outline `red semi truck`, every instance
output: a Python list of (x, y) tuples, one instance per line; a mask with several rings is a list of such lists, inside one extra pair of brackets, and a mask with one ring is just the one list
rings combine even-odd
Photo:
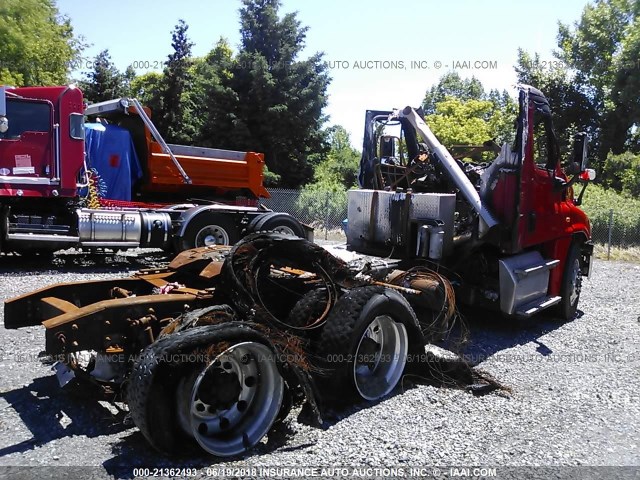
[[(212, 244), (233, 244), (246, 232), (261, 230), (277, 230), (300, 236), (310, 236), (312, 232), (290, 216), (257, 206), (257, 199), (269, 196), (262, 183), (264, 162), (263, 154), (166, 144), (149, 118), (149, 111), (133, 99), (118, 99), (84, 107), (82, 92), (76, 87), (46, 87), (0, 88), (0, 252), (49, 252), (68, 247), (121, 249), (139, 247), (151, 247), (177, 251)], [(106, 177), (111, 177), (113, 183), (100, 195)], [(87, 148), (86, 135), (91, 136), (93, 148)], [(87, 128), (86, 120), (93, 120), (93, 128)], [(111, 192), (121, 192), (115, 199)]]
[[(405, 263), (421, 262), (435, 266), (453, 282), (458, 303), (491, 308), (508, 315), (527, 317), (554, 306), (563, 318), (572, 318), (576, 312), (583, 276), (589, 274), (593, 250), (590, 223), (586, 215), (579, 207), (587, 183), (595, 177), (595, 172), (587, 167), (587, 136), (579, 132), (574, 139), (572, 158), (567, 158), (563, 169), (549, 102), (541, 92), (532, 86), (520, 85), (518, 89), (519, 112), (513, 145), (486, 145), (498, 157), (486, 162), (463, 161), (454, 158), (429, 129), (420, 112), (408, 107), (401, 111), (367, 111), (359, 181), (361, 188), (349, 192), (347, 240), (351, 250), (404, 259)], [(578, 182), (582, 184), (581, 193), (575, 197), (573, 188)]]

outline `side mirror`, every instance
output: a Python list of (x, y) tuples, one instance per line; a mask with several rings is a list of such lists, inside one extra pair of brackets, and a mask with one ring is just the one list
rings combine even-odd
[(573, 151), (573, 155), (572, 162), (580, 166), (580, 172), (584, 172), (587, 168), (588, 142), (588, 138), (586, 132), (579, 132), (574, 136)]

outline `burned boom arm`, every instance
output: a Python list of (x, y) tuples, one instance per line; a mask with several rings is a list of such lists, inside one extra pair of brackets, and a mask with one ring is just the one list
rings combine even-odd
[(400, 118), (406, 118), (420, 134), (422, 138), (434, 155), (445, 169), (450, 177), (462, 194), (472, 207), (480, 216), (488, 228), (495, 226), (498, 222), (484, 204), (475, 188), (453, 158), (446, 148), (440, 143), (431, 130), (417, 112), (412, 107), (408, 106), (396, 115)]

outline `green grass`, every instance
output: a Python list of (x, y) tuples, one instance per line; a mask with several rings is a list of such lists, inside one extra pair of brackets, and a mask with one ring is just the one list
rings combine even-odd
[(613, 246), (611, 247), (609, 259), (608, 256), (607, 244), (596, 243), (594, 250), (595, 258), (601, 260), (623, 261), (624, 262), (640, 263), (640, 247), (624, 247), (624, 248)]
[(582, 208), (587, 214), (591, 222), (593, 239), (597, 243), (607, 244), (608, 238), (608, 230), (610, 211), (613, 210), (612, 246), (624, 248), (631, 247), (640, 247), (640, 200), (627, 195), (620, 194), (610, 189), (606, 189), (597, 185), (588, 185), (584, 197)]

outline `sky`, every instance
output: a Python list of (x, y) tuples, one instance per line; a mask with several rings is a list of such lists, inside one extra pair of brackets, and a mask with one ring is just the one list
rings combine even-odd
[[(476, 76), (487, 89), (506, 89), (512, 93), (516, 80), (514, 69), (518, 47), (540, 54), (543, 61), (552, 61), (559, 21), (570, 24), (578, 19), (587, 0), (538, 0), (534, 2), (499, 0), (439, 0), (407, 0), (397, 3), (386, 0), (336, 0), (306, 1), (282, 0), (281, 14), (297, 11), (300, 22), (309, 28), (302, 59), (316, 52), (323, 52), (329, 64), (332, 81), (328, 89), (329, 103), (325, 113), (329, 115), (329, 124), (341, 124), (350, 132), (352, 142), (357, 148), (361, 145), (365, 110), (401, 108), (408, 105), (419, 106), (427, 89), (448, 71), (456, 70), (462, 77)], [(122, 71), (133, 64), (138, 74), (161, 68), (171, 50), (171, 31), (180, 18), (189, 25), (188, 35), (195, 44), (192, 51), (195, 57), (205, 55), (220, 37), (225, 37), (236, 51), (240, 42), (239, 17), (240, 0), (111, 0), (107, 3), (83, 2), (76, 0), (57, 0), (59, 12), (70, 17), (75, 33), (81, 35), (90, 46), (83, 52), (85, 71), (90, 70), (92, 57), (107, 48), (115, 65)]]

